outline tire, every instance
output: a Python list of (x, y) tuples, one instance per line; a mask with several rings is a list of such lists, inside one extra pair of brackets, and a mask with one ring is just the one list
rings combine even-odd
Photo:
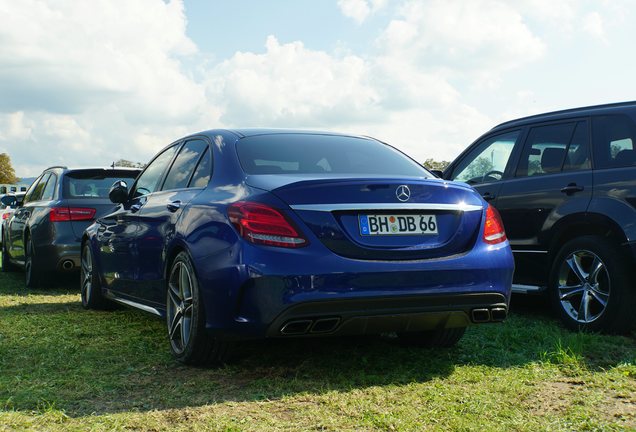
[(27, 288), (37, 288), (40, 286), (41, 274), (38, 261), (35, 252), (32, 240), (28, 237), (25, 242), (26, 243), (25, 254), (25, 283)]
[(446, 328), (417, 332), (407, 332), (398, 334), (399, 341), (405, 345), (431, 348), (435, 347), (442, 348), (449, 348), (455, 346), (463, 336), (466, 330), (466, 327), (458, 327), (456, 328)]
[(108, 309), (110, 303), (103, 295), (99, 276), (95, 269), (93, 255), (88, 242), (85, 242), (82, 247), (81, 254), (80, 276), (81, 298), (82, 306), (86, 309), (92, 309), (101, 310)]
[(10, 261), (9, 256), (7, 250), (7, 244), (5, 240), (3, 238), (2, 247), (2, 262), (1, 260), (2, 269), (1, 267), (2, 272), (13, 272), (17, 269), (16, 268)]
[(633, 310), (636, 306), (636, 291), (631, 285), (630, 280), (633, 274), (627, 259), (616, 244), (603, 237), (595, 236), (584, 236), (569, 241), (560, 249), (552, 266), (549, 283), (549, 293), (552, 306), (566, 327), (573, 330), (612, 333), (624, 333), (634, 326)]
[(213, 337), (206, 332), (205, 325), (205, 312), (195, 271), (188, 254), (180, 251), (171, 266), (167, 283), (166, 318), (169, 340), (172, 353), (176, 360), (187, 365), (216, 365), (225, 363), (229, 358), (231, 350), (231, 342)]

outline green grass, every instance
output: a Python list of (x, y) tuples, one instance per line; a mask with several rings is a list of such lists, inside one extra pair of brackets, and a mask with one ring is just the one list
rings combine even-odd
[(243, 345), (234, 364), (216, 370), (183, 367), (170, 358), (163, 322), (150, 315), (129, 308), (106, 312), (82, 310), (75, 280), (69, 280), (47, 290), (25, 290), (21, 273), (0, 274), (0, 431), (23, 430), (214, 430), (232, 431), (253, 430), (482, 430), (636, 430), (636, 342), (633, 335), (626, 337), (571, 333), (561, 328), (544, 310), (546, 306), (540, 301), (513, 304), (513, 314), (505, 324), (471, 327), (457, 347), (449, 350), (431, 350), (400, 347), (389, 340), (369, 338), (273, 341)]

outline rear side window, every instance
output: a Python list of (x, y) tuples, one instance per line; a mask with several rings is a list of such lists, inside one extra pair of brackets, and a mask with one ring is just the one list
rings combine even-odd
[(42, 197), (40, 199), (42, 200), (49, 201), (53, 199), (55, 194), (56, 184), (57, 186), (57, 177), (55, 174), (51, 174), (42, 193)]
[(610, 115), (594, 117), (592, 122), (594, 142), (594, 150), (595, 164), (597, 168), (605, 168), (622, 167), (636, 165), (636, 149), (633, 144), (636, 142), (636, 127), (630, 118), (624, 115)]
[(190, 182), (189, 187), (198, 188), (202, 187), (206, 187), (210, 179), (211, 175), (211, 152), (207, 148), (199, 163)]
[(41, 176), (39, 180), (33, 183), (33, 184), (27, 193), (27, 195), (24, 202), (26, 203), (31, 202), (38, 201), (41, 199), (44, 189), (49, 178), (51, 174), (50, 173), (46, 173)]
[(173, 163), (168, 173), (165, 181), (162, 190), (178, 189), (187, 187), (198, 163), (201, 157), (208, 147), (206, 142), (202, 140), (193, 140), (187, 142), (182, 148)]
[(154, 192), (158, 189), (160, 180), (168, 165), (171, 161), (179, 145), (173, 145), (158, 155), (146, 168), (137, 181), (133, 195), (134, 198)]
[(366, 175), (431, 177), (430, 173), (421, 166), (403, 154), (389, 146), (373, 140), (361, 138), (327, 135), (297, 134), (277, 134), (243, 138), (236, 144), (241, 165), (244, 171), (249, 174), (347, 174)]
[(534, 127), (530, 129), (519, 163), (516, 173), (517, 177), (531, 176), (555, 173), (565, 170), (586, 169), (590, 167), (588, 138), (586, 122), (581, 121)]
[(79, 198), (107, 198), (111, 187), (116, 180), (123, 180), (130, 184), (136, 177), (138, 171), (118, 170), (101, 170), (89, 170), (73, 171), (66, 174), (63, 178), (63, 196), (66, 198), (78, 199)]

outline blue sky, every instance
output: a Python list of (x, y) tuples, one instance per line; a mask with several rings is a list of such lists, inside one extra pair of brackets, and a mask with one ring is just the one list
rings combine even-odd
[(70, 166), (107, 165), (119, 158), (143, 162), (173, 140), (191, 132), (218, 127), (278, 127), (324, 129), (375, 136), (394, 145), (421, 161), (429, 157), (449, 160), (493, 125), (516, 117), (570, 107), (636, 99), (636, 61), (632, 45), (636, 37), (635, 14), (632, 0), (470, 0), (293, 0), (259, 1), (147, 0), (78, 2), (71, 0), (0, 0), (0, 150), (9, 154), (19, 176), (36, 176), (44, 167), (63, 163)]

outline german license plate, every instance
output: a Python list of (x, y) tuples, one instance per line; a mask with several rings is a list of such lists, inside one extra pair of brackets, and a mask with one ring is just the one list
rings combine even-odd
[(359, 215), (359, 221), (360, 233), (363, 235), (417, 235), (438, 234), (437, 220), (435, 215), (427, 214), (399, 214), (389, 215), (385, 214), (379, 215), (371, 215)]

